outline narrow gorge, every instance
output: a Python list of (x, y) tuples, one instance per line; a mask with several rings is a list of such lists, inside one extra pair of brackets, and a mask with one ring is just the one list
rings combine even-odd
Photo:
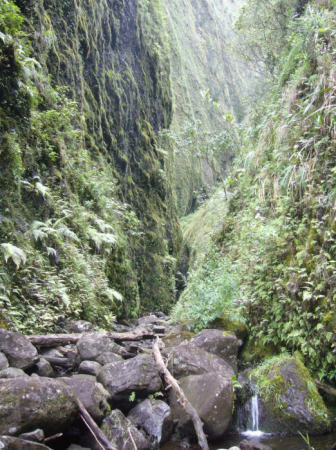
[(336, 0), (0, 0), (0, 448), (31, 450), (115, 450), (200, 448), (204, 450), (333, 450), (336, 446), (336, 294), (335, 76)]

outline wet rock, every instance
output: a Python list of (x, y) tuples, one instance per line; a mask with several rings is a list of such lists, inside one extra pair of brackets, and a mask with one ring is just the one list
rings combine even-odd
[(44, 377), (53, 378), (55, 375), (54, 371), (50, 363), (44, 358), (40, 358), (40, 359), (36, 365), (36, 372), (39, 376)]
[(23, 377), (14, 379), (0, 380), (0, 434), (19, 434), (39, 427), (48, 432), (53, 433), (60, 432), (71, 424), (72, 420), (76, 418), (78, 414), (76, 402), (70, 390), (65, 384), (54, 379), (42, 378)]
[(95, 377), (78, 375), (78, 376), (59, 378), (72, 389), (78, 399), (82, 401), (83, 404), (94, 419), (99, 422), (107, 415), (110, 410), (108, 402), (110, 395), (102, 385), (96, 382)]
[(22, 369), (26, 369), (32, 366), (37, 362), (38, 358), (38, 354), (36, 349), (30, 342), (27, 338), (20, 333), (6, 330), (0, 328), (0, 351), (4, 353), (8, 360), (11, 367)]
[(87, 321), (81, 320), (72, 320), (67, 324), (66, 329), (69, 333), (82, 333), (89, 332), (94, 329), (94, 325), (91, 323)]
[(215, 329), (208, 329), (202, 331), (193, 338), (190, 343), (210, 353), (214, 354), (228, 362), (232, 366), (235, 371), (237, 371), (237, 357), (239, 346), (239, 342), (236, 336), (228, 332), (223, 331)]
[(159, 323), (160, 323), (161, 319), (159, 319), (156, 315), (152, 314), (152, 315), (142, 317), (138, 319), (138, 323), (140, 326), (144, 326), (153, 325)]
[(78, 341), (77, 346), (80, 356), (81, 360), (97, 361), (97, 357), (98, 358), (105, 353), (109, 352), (117, 354), (125, 357), (129, 356), (127, 350), (121, 346), (117, 344), (112, 340), (104, 333), (90, 333), (85, 335)]
[(102, 366), (98, 362), (92, 361), (82, 361), (79, 367), (79, 373), (83, 374), (87, 374), (95, 376), (97, 376)]
[(183, 343), (186, 343), (190, 341), (195, 335), (195, 333), (188, 331), (182, 330), (177, 330), (175, 326), (175, 331), (171, 332), (162, 338), (163, 342), (164, 342), (166, 347), (168, 348), (173, 347), (175, 347)]
[(50, 448), (43, 444), (35, 442), (23, 440), (24, 439), (17, 438), (10, 436), (0, 436), (0, 448), (6, 450), (51, 450)]
[(139, 450), (149, 449), (150, 446), (144, 435), (123, 415), (121, 411), (117, 410), (113, 410), (109, 416), (103, 421), (101, 428), (111, 443), (111, 445), (117, 449), (130, 450), (134, 450), (135, 447)]
[(3, 379), (17, 378), (26, 377), (30, 377), (21, 369), (10, 367), (1, 371), (0, 372), (0, 378)]
[(7, 358), (4, 353), (0, 352), (0, 371), (8, 368), (9, 366), (9, 364)]
[(148, 399), (139, 404), (129, 412), (128, 418), (135, 424), (137, 428), (143, 429), (149, 437), (152, 444), (158, 444), (166, 442), (172, 434), (173, 428), (173, 421), (170, 407), (164, 402), (160, 400)]
[(32, 441), (41, 442), (44, 440), (45, 436), (44, 431), (41, 429), (36, 429), (36, 430), (26, 433), (21, 434), (19, 437), (20, 439)]
[(250, 377), (257, 385), (259, 401), (259, 422), (263, 431), (268, 432), (277, 432), (289, 434), (305, 433), (314, 434), (322, 434), (328, 431), (330, 427), (330, 422), (328, 416), (328, 412), (312, 378), (309, 372), (300, 360), (287, 356), (283, 356), (265, 363), (258, 368), (251, 371)]
[(67, 449), (68, 450), (91, 450), (91, 449), (87, 447), (83, 447), (79, 445), (75, 444), (71, 444)]
[(100, 381), (109, 392), (113, 398), (117, 399), (127, 396), (132, 392), (136, 392), (137, 396), (145, 396), (160, 390), (162, 384), (155, 361), (152, 355), (140, 355), (130, 359), (106, 365), (102, 368), (98, 376), (98, 381)]
[[(195, 408), (204, 424), (205, 433), (212, 439), (222, 436), (228, 428), (232, 418), (233, 400), (233, 388), (231, 379), (222, 376), (214, 372), (205, 374), (188, 376), (180, 379), (179, 383), (186, 396), (190, 402)], [(172, 390), (169, 395), (173, 418), (178, 421), (178, 429), (182, 436), (194, 434), (194, 429), (190, 417), (178, 402), (176, 396)]]
[[(233, 388), (231, 379), (226, 378), (221, 376), (217, 373), (208, 373), (201, 375), (192, 375), (180, 379), (179, 382), (182, 389), (189, 401), (195, 408), (204, 424), (204, 428), (205, 432), (211, 439), (215, 439), (223, 435), (228, 428), (232, 418), (233, 398)], [(182, 435), (194, 434), (194, 431), (190, 417), (178, 402), (172, 390), (169, 395), (173, 418), (178, 421), (178, 427)]]
[(240, 442), (239, 446), (240, 450), (271, 450), (270, 447), (265, 446), (259, 442), (252, 440), (244, 440)]
[(231, 365), (229, 364), (221, 358), (193, 345), (190, 343), (186, 343), (172, 349), (169, 353), (169, 357), (168, 368), (175, 378), (179, 378), (190, 375), (198, 375), (210, 372), (216, 372), (231, 379), (235, 373)]
[(117, 362), (123, 360), (122, 356), (119, 355), (115, 353), (109, 352), (107, 352), (102, 354), (96, 358), (96, 361), (103, 366), (107, 364), (109, 364)]

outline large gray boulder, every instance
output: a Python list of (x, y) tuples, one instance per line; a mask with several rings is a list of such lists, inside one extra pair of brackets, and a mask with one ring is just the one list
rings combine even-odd
[(53, 379), (25, 377), (5, 380), (0, 379), (0, 434), (19, 434), (37, 428), (41, 428), (46, 432), (54, 433), (60, 432), (70, 424), (77, 416), (78, 410), (75, 399), (70, 389), (63, 383)]
[(235, 371), (237, 371), (237, 357), (239, 346), (239, 342), (237, 338), (234, 334), (228, 332), (215, 329), (208, 329), (202, 331), (193, 338), (190, 343), (210, 353), (214, 354), (228, 362), (232, 366)]
[(326, 432), (330, 429), (330, 422), (327, 409), (308, 370), (299, 359), (287, 356), (282, 356), (265, 363), (251, 372), (250, 377), (256, 384), (259, 402), (259, 424), (261, 429), (266, 432), (272, 432), (286, 434), (293, 434), (297, 435), (297, 432), (313, 434), (322, 434)]
[(60, 378), (60, 380), (67, 384), (72, 389), (76, 396), (83, 404), (94, 419), (99, 422), (109, 413), (110, 409), (108, 402), (110, 395), (100, 383), (97, 383), (95, 377), (84, 375), (79, 375), (77, 376)]
[(50, 448), (43, 444), (37, 442), (29, 441), (18, 438), (16, 438), (12, 436), (0, 436), (0, 449), (7, 450), (51, 450)]
[(152, 355), (139, 355), (134, 358), (106, 365), (99, 371), (98, 379), (110, 393), (113, 399), (124, 398), (133, 392), (136, 392), (136, 395), (141, 397), (159, 391), (162, 384), (156, 364)]
[(9, 366), (8, 360), (4, 353), (0, 352), (0, 371), (8, 368)]
[(164, 402), (160, 400), (150, 399), (146, 399), (130, 411), (128, 417), (138, 429), (143, 429), (148, 436), (151, 442), (154, 445), (162, 444), (168, 440), (173, 430), (173, 421), (170, 407)]
[[(231, 379), (224, 377), (217, 373), (213, 372), (200, 375), (193, 375), (181, 378), (179, 383), (187, 398), (196, 410), (204, 424), (204, 431), (211, 439), (215, 439), (223, 435), (227, 430), (232, 419), (233, 401), (233, 387)], [(170, 404), (173, 417), (178, 423), (178, 430), (182, 436), (187, 436), (194, 433), (194, 429), (190, 418), (177, 400), (175, 393), (171, 389), (170, 394)]]
[(150, 446), (144, 435), (133, 425), (131, 421), (124, 416), (120, 410), (113, 410), (109, 416), (104, 420), (101, 429), (111, 443), (112, 446), (119, 450), (134, 450), (134, 448), (141, 450), (149, 449)]
[(34, 365), (38, 360), (38, 354), (36, 349), (27, 338), (20, 333), (6, 330), (0, 328), (0, 351), (4, 353), (9, 361), (9, 365), (15, 368), (26, 369)]
[(25, 377), (29, 377), (29, 375), (27, 374), (21, 369), (11, 367), (7, 367), (9, 368), (0, 371), (0, 378), (3, 379), (16, 378)]
[(128, 352), (124, 348), (117, 344), (104, 333), (94, 332), (96, 333), (88, 333), (83, 335), (78, 342), (77, 345), (81, 360), (86, 360), (97, 361), (98, 358), (105, 353), (109, 352), (117, 354), (121, 356), (128, 356)]
[(210, 372), (216, 372), (231, 379), (235, 373), (231, 365), (221, 358), (202, 349), (190, 343), (184, 343), (172, 349), (169, 353), (168, 368), (175, 378), (179, 378), (191, 375), (198, 375)]
[(94, 361), (82, 361), (79, 366), (78, 370), (80, 374), (86, 374), (90, 375), (97, 376), (102, 366), (98, 362)]

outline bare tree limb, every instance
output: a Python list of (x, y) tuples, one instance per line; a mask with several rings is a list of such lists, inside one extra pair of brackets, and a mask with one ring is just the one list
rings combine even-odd
[(206, 436), (203, 430), (203, 424), (196, 410), (189, 401), (186, 397), (183, 391), (175, 378), (171, 374), (167, 368), (165, 364), (162, 356), (160, 350), (160, 344), (162, 342), (158, 337), (154, 343), (153, 350), (155, 360), (167, 384), (172, 388), (176, 395), (180, 403), (187, 413), (191, 418), (196, 432), (199, 444), (202, 450), (209, 450)]
[[(39, 335), (27, 336), (31, 343), (39, 347), (55, 347), (61, 345), (72, 344), (76, 344), (82, 336), (90, 333), (75, 333), (71, 334), (59, 334)], [(101, 333), (102, 336), (106, 336), (116, 341), (135, 341), (145, 339), (153, 339), (156, 335), (143, 328), (138, 328), (133, 331), (121, 333), (111, 332), (107, 332)]]
[(106, 450), (118, 450), (111, 446), (110, 442), (102, 431), (95, 422), (81, 401), (77, 396), (75, 396), (78, 407), (83, 421), (88, 428), (91, 433), (102, 448)]

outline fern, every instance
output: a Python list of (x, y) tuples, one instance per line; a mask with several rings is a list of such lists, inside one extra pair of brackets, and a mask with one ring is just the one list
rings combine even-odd
[(6, 264), (10, 258), (16, 266), (18, 270), (22, 264), (23, 266), (26, 262), (26, 256), (25, 252), (21, 249), (9, 243), (4, 243), (0, 245), (0, 249), (1, 248)]

